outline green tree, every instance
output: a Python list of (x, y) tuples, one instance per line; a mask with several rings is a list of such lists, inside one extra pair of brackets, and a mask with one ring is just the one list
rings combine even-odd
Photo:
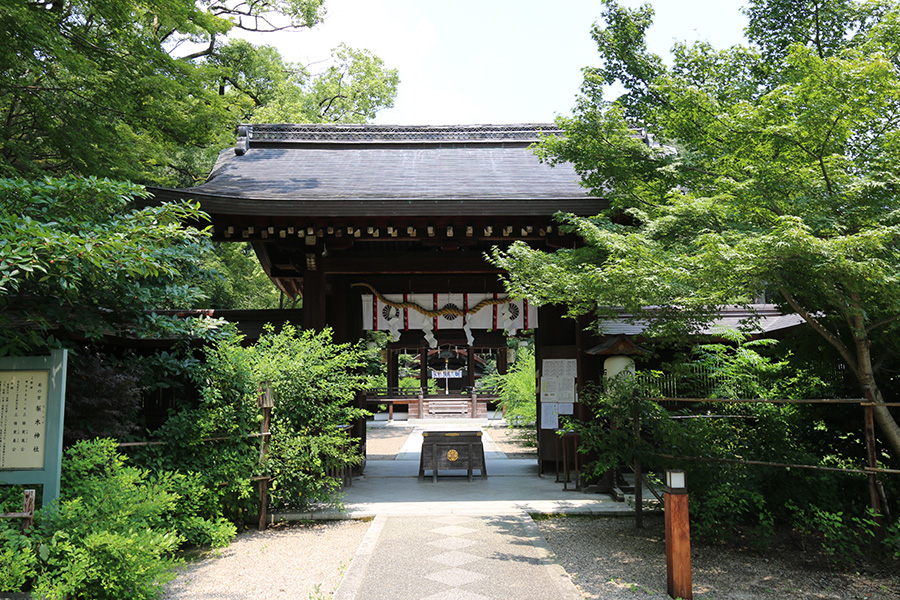
[(321, 72), (312, 73), (304, 66), (283, 61), (275, 48), (268, 46), (254, 46), (243, 40), (236, 39), (228, 42), (209, 62), (221, 69), (220, 94), (233, 99), (233, 103), (248, 107), (243, 116), (243, 121), (279, 123), (310, 123), (327, 122), (358, 123), (372, 120), (380, 109), (392, 107), (399, 80), (397, 70), (385, 68), (383, 61), (367, 51), (352, 49), (343, 44), (333, 50), (331, 64)]
[[(719, 51), (704, 43), (674, 45), (671, 66), (647, 51), (643, 36), (653, 20), (649, 5), (632, 11), (607, 0), (603, 21), (593, 29), (602, 64), (587, 71), (574, 117), (558, 119), (566, 136), (546, 139), (537, 151), (546, 162), (572, 161), (589, 190), (610, 200), (609, 213), (593, 218), (559, 217), (585, 239), (585, 248), (544, 254), (520, 245), (494, 253), (495, 261), (510, 271), (510, 292), (542, 302), (568, 302), (574, 312), (611, 313), (605, 307), (621, 307), (660, 333), (684, 332), (709, 319), (725, 304), (747, 304), (764, 294), (801, 317), (838, 352), (866, 396), (883, 402), (876, 376), (878, 366), (889, 362), (900, 315), (900, 211), (898, 205), (900, 150), (900, 10), (896, 2), (856, 2), (849, 0), (754, 0), (749, 5), (748, 43)], [(876, 407), (876, 420), (895, 457), (900, 457), (900, 429), (887, 407)], [(605, 85), (623, 85), (626, 93), (614, 101), (604, 100)]]
[[(285, 64), (274, 48), (254, 48), (246, 42), (223, 40), (230, 30), (269, 31), (310, 27), (320, 21), (324, 11), (322, 0), (266, 0), (248, 3), (229, 0), (102, 1), (98, 0), (11, 0), (0, 5), (0, 141), (0, 177), (74, 173), (165, 185), (191, 184), (205, 176), (217, 151), (232, 142), (234, 126), (271, 101), (273, 108), (296, 104), (334, 106), (330, 111), (286, 110), (281, 112), (304, 121), (329, 120), (334, 113), (367, 119), (392, 102), (396, 89), (396, 73), (383, 68), (377, 59), (359, 51), (339, 50), (336, 70), (346, 73), (341, 90), (333, 89), (335, 76), (329, 72), (311, 77), (302, 68)], [(371, 91), (371, 102), (360, 99)]]
[(181, 308), (192, 305), (201, 294), (196, 286), (183, 283), (203, 277), (196, 265), (202, 244), (208, 243), (206, 232), (185, 225), (185, 221), (203, 218), (197, 207), (191, 204), (169, 204), (137, 210), (130, 208), (130, 202), (147, 194), (140, 186), (100, 179), (67, 177), (34, 181), (0, 179), (0, 355), (24, 353), (56, 345), (59, 332), (95, 340), (105, 335), (180, 334), (196, 333), (216, 324), (206, 320), (174, 320), (143, 312), (155, 308)]
[(193, 308), (256, 309), (274, 309), (279, 307), (280, 297), (279, 291), (263, 270), (250, 245), (238, 243), (218, 243), (202, 255), (200, 267), (210, 272), (210, 277), (197, 283), (206, 296), (193, 304)]

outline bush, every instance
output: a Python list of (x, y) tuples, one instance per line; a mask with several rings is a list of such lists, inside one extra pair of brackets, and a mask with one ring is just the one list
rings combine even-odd
[(112, 439), (81, 441), (66, 452), (62, 475), (62, 495), (58, 505), (43, 508), (38, 514), (37, 525), (29, 534), (39, 559), (34, 591), (46, 598), (139, 599), (156, 597), (164, 583), (174, 577), (172, 569), (177, 562), (173, 555), (181, 541), (177, 532), (166, 524), (166, 515), (174, 509), (177, 495), (149, 479), (146, 471), (126, 464)]
[(0, 592), (16, 592), (20, 590), (36, 575), (37, 559), (31, 540), (28, 536), (22, 534), (18, 525), (5, 521), (0, 521)]
[(530, 345), (518, 350), (515, 362), (510, 367), (506, 374), (492, 374), (482, 379), (482, 386), (496, 388), (498, 392), (498, 398), (506, 419), (510, 427), (525, 427), (533, 429), (537, 419), (536, 396), (536, 379), (534, 350)]
[(351, 406), (357, 392), (369, 386), (370, 379), (361, 372), (365, 364), (366, 353), (363, 345), (333, 344), (331, 330), (298, 332), (291, 326), (276, 334), (270, 329), (261, 338), (251, 354), (255, 376), (261, 381), (268, 380), (273, 385), (275, 405), (272, 412), (272, 440), (267, 462), (261, 469), (272, 478), (270, 500), (274, 506), (301, 508), (313, 502), (334, 500), (334, 494), (340, 487), (339, 480), (332, 475), (335, 471), (360, 464), (363, 458), (358, 449), (357, 440), (349, 437), (342, 428), (368, 415), (367, 411)]
[[(364, 347), (332, 343), (331, 332), (298, 331), (289, 325), (277, 333), (269, 325), (255, 346), (244, 346), (239, 336), (222, 337), (204, 350), (205, 360), (195, 366), (191, 374), (200, 391), (197, 405), (173, 413), (154, 435), (168, 444), (131, 450), (136, 462), (149, 468), (188, 474), (189, 480), (174, 484), (183, 485), (201, 507), (188, 513), (215, 522), (223, 516), (240, 524), (258, 509), (252, 475), (271, 476), (270, 500), (274, 506), (302, 507), (311, 502), (330, 501), (340, 486), (330, 472), (362, 462), (356, 443), (341, 428), (369, 413), (352, 405), (357, 390), (368, 388), (369, 378), (364, 372), (366, 353)], [(259, 431), (262, 416), (257, 404), (259, 384), (269, 380), (274, 393), (268, 461), (260, 464), (260, 439), (247, 437)], [(209, 525), (186, 529), (182, 522), (180, 532), (193, 544), (214, 534)]]
[[(859, 437), (839, 428), (820, 423), (823, 413), (837, 410), (833, 407), (763, 403), (728, 404), (692, 402), (689, 409), (675, 410), (641, 396), (641, 391), (649, 379), (639, 376), (631, 380), (606, 382), (605, 388), (587, 386), (581, 396), (591, 418), (565, 423), (580, 433), (579, 451), (585, 454), (584, 476), (598, 479), (613, 469), (629, 468), (636, 457), (645, 471), (684, 468), (691, 495), (691, 526), (693, 535), (712, 541), (728, 541), (744, 535), (760, 548), (773, 541), (778, 526), (794, 526), (809, 538), (818, 540), (835, 563), (845, 566), (877, 554), (873, 541), (874, 519), (865, 512), (866, 480), (864, 475), (794, 469), (750, 463), (818, 465), (841, 468), (857, 468), (861, 451)], [(897, 554), (900, 534), (893, 538), (889, 527), (884, 550)], [(847, 439), (856, 444), (845, 446), (856, 455), (836, 451)], [(634, 438), (634, 416), (640, 417), (640, 438)], [(672, 459), (661, 455), (696, 457), (702, 460)], [(728, 383), (728, 370), (719, 380)], [(743, 356), (742, 366), (751, 363)]]
[[(100, 600), (139, 599), (156, 598), (161, 594), (163, 584), (174, 578), (173, 568), (177, 562), (172, 556), (179, 543), (179, 537), (173, 532), (150, 528), (115, 531), (94, 527), (88, 531), (74, 535), (64, 530), (57, 531), (42, 543), (40, 549), (44, 569), (33, 590), (41, 597), (49, 599), (63, 598)], [(87, 511), (75, 509), (72, 514), (84, 515)]]
[(203, 477), (198, 472), (180, 473), (165, 471), (151, 475), (151, 482), (177, 495), (173, 510), (164, 514), (164, 520), (168, 527), (176, 531), (185, 544), (193, 546), (207, 546), (218, 548), (226, 546), (237, 534), (237, 527), (222, 515), (216, 496), (213, 490), (205, 485)]
[(849, 567), (861, 562), (873, 549), (876, 536), (877, 522), (870, 508), (864, 515), (859, 517), (846, 514), (840, 511), (835, 512), (821, 509), (815, 506), (808, 509), (801, 509), (792, 504), (795, 514), (795, 525), (800, 532), (819, 540), (823, 549), (836, 567)]

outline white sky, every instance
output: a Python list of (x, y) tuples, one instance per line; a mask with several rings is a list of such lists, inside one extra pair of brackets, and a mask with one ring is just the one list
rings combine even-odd
[[(401, 81), (394, 108), (380, 112), (374, 122), (385, 124), (424, 125), (531, 123), (550, 122), (556, 114), (569, 114), (582, 79), (581, 68), (598, 63), (596, 46), (589, 34), (602, 9), (599, 0), (455, 0), (451, 3), (428, 0), (326, 0), (327, 15), (324, 23), (309, 31), (269, 34), (251, 40), (276, 46), (286, 60), (309, 65), (328, 57), (332, 48), (343, 42), (353, 48), (364, 48), (381, 57), (389, 68), (398, 68)], [(675, 41), (705, 40), (720, 48), (740, 42), (747, 18), (740, 12), (745, 0), (651, 0), (656, 12), (648, 40), (651, 50), (665, 57)], [(638, 6), (638, 0), (621, 0), (621, 5)]]

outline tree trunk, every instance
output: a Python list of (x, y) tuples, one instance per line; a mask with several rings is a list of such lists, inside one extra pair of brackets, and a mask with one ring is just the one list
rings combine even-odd
[[(878, 403), (884, 402), (881, 391), (875, 382), (868, 337), (858, 333), (864, 331), (861, 326), (854, 333), (858, 334), (854, 336), (855, 342), (857, 364), (855, 372), (866, 399)], [(900, 459), (900, 427), (887, 407), (881, 406), (874, 406), (873, 410), (875, 421), (883, 434), (884, 439), (890, 447), (894, 457)]]
[[(900, 459), (900, 427), (887, 407), (883, 406), (875, 406), (873, 409), (875, 420), (889, 446), (890, 446), (894, 457)], [(871, 390), (872, 396), (872, 400), (877, 403), (885, 402), (879, 388), (875, 387)]]
[[(861, 307), (857, 296), (852, 297), (852, 304), (847, 304), (844, 316), (849, 326), (854, 339), (855, 353), (844, 344), (842, 340), (827, 329), (787, 291), (783, 289), (779, 290), (790, 306), (820, 335), (839, 352), (847, 365), (854, 373), (861, 388), (867, 399), (880, 403), (885, 401), (875, 381), (874, 372), (869, 346), (870, 342), (863, 318), (864, 312)], [(900, 427), (887, 407), (877, 405), (873, 410), (875, 421), (892, 451), (894, 458), (900, 461)]]

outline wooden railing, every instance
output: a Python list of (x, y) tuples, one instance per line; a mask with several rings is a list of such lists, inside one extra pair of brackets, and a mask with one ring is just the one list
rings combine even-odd
[(35, 508), (35, 489), (25, 489), (23, 492), (23, 511), (15, 513), (0, 513), (0, 518), (21, 519), (23, 530), (27, 530), (33, 525)]
[[(478, 402), (494, 401), (498, 398), (495, 390), (486, 389), (478, 390), (467, 388), (463, 391), (450, 394), (437, 394), (425, 395), (422, 388), (411, 388), (383, 387), (366, 390), (365, 399), (367, 407), (371, 410), (380, 405), (386, 405), (389, 420), (394, 420), (394, 409), (396, 405), (407, 406), (410, 418), (424, 418), (426, 414), (426, 404), (453, 402), (464, 402), (469, 408), (469, 415), (473, 417), (477, 415)], [(447, 412), (441, 408), (433, 411), (430, 407), (427, 413), (432, 414)]]

